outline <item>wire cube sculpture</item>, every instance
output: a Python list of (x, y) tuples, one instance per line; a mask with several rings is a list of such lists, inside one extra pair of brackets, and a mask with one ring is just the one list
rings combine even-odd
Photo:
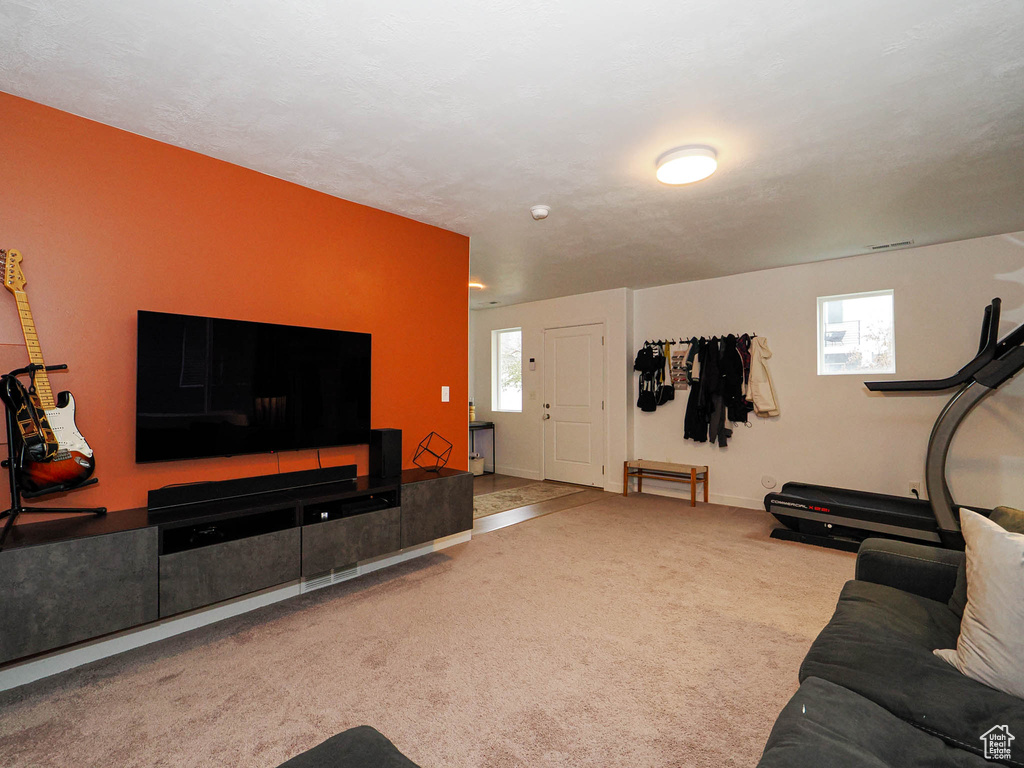
[(413, 459), (414, 464), (428, 471), (439, 472), (448, 462), (453, 448), (453, 444), (435, 432), (430, 432), (419, 444)]

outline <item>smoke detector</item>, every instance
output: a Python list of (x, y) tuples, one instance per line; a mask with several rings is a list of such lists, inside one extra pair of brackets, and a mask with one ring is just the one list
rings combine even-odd
[(548, 217), (550, 213), (550, 206), (544, 205), (534, 205), (529, 209), (534, 220), (542, 220)]

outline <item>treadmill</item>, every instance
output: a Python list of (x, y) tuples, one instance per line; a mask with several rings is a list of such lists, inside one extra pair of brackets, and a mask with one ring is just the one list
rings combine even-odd
[[(867, 389), (876, 392), (927, 392), (957, 389), (940, 413), (932, 430), (926, 454), (925, 478), (928, 500), (792, 482), (784, 484), (780, 492), (767, 494), (764, 500), (765, 508), (785, 527), (772, 530), (771, 538), (799, 541), (854, 552), (864, 538), (878, 536), (922, 542), (962, 550), (964, 543), (959, 524), (959, 507), (952, 498), (945, 474), (948, 451), (957, 428), (976, 405), (1024, 369), (1024, 324), (999, 341), (998, 336), (1001, 300), (995, 297), (985, 310), (978, 354), (955, 374), (947, 378), (935, 380), (864, 382)], [(984, 514), (987, 510), (970, 507)]]

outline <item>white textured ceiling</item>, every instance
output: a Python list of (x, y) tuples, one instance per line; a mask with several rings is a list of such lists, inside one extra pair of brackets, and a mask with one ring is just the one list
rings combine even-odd
[[(0, 89), (336, 195), (470, 235), (472, 273), (490, 287), (472, 297), (474, 306), (515, 302), (622, 286), (641, 287), (860, 253), (869, 245), (913, 238), (918, 245), (1024, 229), (1024, 4), (1017, 0), (812, 0), (454, 1), (202, 0), (4, 0), (0, 5)], [(696, 142), (719, 149), (720, 171), (707, 180), (681, 189), (662, 186), (654, 178), (654, 160), (667, 149)], [(528, 208), (539, 202), (553, 207), (549, 220), (534, 223)]]

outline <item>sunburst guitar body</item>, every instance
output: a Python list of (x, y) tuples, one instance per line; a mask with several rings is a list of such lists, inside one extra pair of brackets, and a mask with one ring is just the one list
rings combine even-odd
[[(27, 389), (14, 378), (5, 378), (6, 384), (0, 393), (13, 413), (17, 428), (13, 434), (20, 460), (20, 480), (26, 490), (36, 492), (68, 489), (79, 485), (91, 476), (95, 467), (93, 452), (75, 423), (75, 400), (69, 391), (61, 392), (54, 398), (45, 367), (34, 372), (32, 388)], [(14, 294), (30, 360), (34, 365), (45, 366), (24, 287), (25, 280), (21, 267), (22, 255), (16, 250), (0, 251), (3, 261), (4, 286)]]
[(36, 491), (57, 486), (77, 486), (90, 477), (95, 469), (93, 451), (80, 432), (75, 422), (75, 402), (71, 392), (64, 391), (57, 395), (54, 408), (44, 410), (45, 417), (57, 441), (58, 448), (54, 453), (40, 461), (26, 459), (22, 466), (22, 483), (30, 490)]

